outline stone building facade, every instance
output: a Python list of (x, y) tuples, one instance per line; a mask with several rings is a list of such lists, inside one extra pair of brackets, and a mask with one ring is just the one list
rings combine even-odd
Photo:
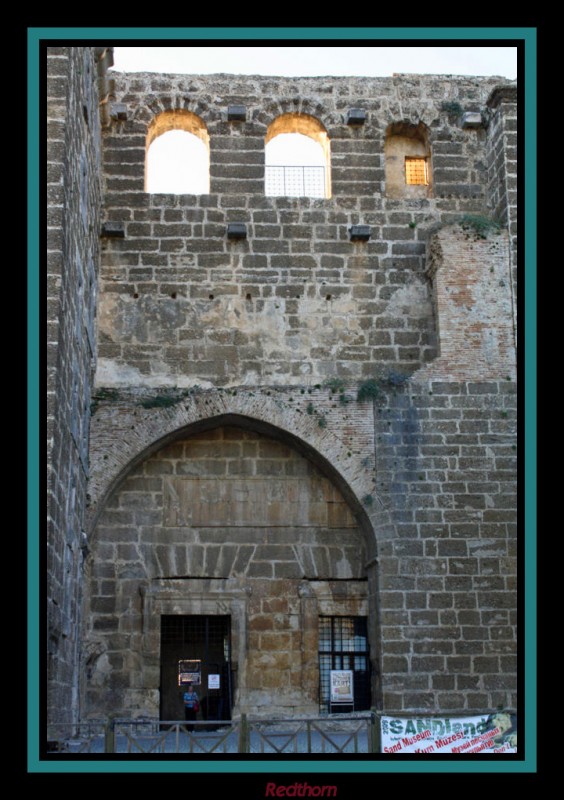
[[(398, 75), (391, 78), (295, 78), (107, 73), (112, 49), (49, 48), (49, 269), (50, 379), (48, 577), (50, 718), (96, 718), (112, 712), (172, 720), (182, 715), (178, 674), (183, 661), (200, 662), (201, 692), (220, 715), (288, 716), (327, 712), (330, 669), (353, 669), (357, 710), (374, 706), (389, 712), (466, 711), (516, 707), (516, 87), (503, 79)], [(146, 193), (147, 146), (172, 128), (197, 136), (209, 152), (209, 192), (197, 194)], [(322, 144), (326, 164), (324, 196), (268, 196), (265, 191), (265, 143), (278, 134), (297, 132)], [(406, 183), (406, 169), (420, 168), (425, 178)], [(208, 690), (208, 675), (220, 675), (220, 690)]]
[(46, 559), (48, 588), (47, 606), (48, 622), (47, 638), (49, 691), (47, 702), (49, 714), (58, 717), (64, 708), (75, 715), (78, 708), (80, 643), (79, 622), (81, 618), (83, 557), (86, 540), (84, 521), (87, 507), (88, 449), (91, 392), (96, 352), (95, 333), (96, 298), (99, 269), (102, 190), (101, 185), (101, 141), (99, 68), (103, 72), (105, 56), (90, 49), (50, 47), (47, 62), (46, 88), (47, 134), (46, 156), (47, 290), (47, 476), (48, 510)]

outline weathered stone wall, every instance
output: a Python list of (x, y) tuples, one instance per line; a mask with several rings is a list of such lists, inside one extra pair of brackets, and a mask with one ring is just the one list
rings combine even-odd
[[(464, 128), (444, 103), (456, 101), (462, 109), (481, 109), (498, 80), (430, 77), (292, 79), (224, 76), (163, 76), (136, 74), (116, 76), (116, 97), (127, 107), (127, 120), (116, 122), (104, 139), (105, 210), (108, 221), (123, 224), (124, 237), (103, 241), (98, 386), (213, 386), (314, 384), (336, 375), (353, 380), (369, 376), (375, 364), (388, 364), (409, 373), (436, 356), (435, 331), (424, 257), (428, 232), (465, 214), (488, 212), (487, 136), (484, 128)], [(268, 126), (278, 115), (292, 112), (313, 115), (326, 127), (331, 142), (332, 198), (324, 200), (264, 197), (264, 141)], [(211, 189), (210, 195), (151, 195), (143, 193), (147, 127), (160, 112), (174, 108), (186, 109), (201, 116), (210, 135)], [(428, 197), (414, 199), (387, 198), (383, 149), (389, 125), (406, 120), (426, 126), (432, 167), (432, 184)], [(372, 238), (367, 242), (349, 242), (349, 225), (369, 224)], [(245, 222), (249, 236), (243, 241), (226, 240), (228, 222)], [(345, 124), (346, 111), (353, 106), (366, 110), (367, 122), (360, 127)], [(227, 122), (227, 106), (243, 102), (248, 110), (246, 122)]]
[[(417, 379), (395, 388), (386, 387), (373, 404), (374, 444), (354, 442), (350, 458), (335, 446), (335, 426), (344, 412), (338, 396), (327, 390), (311, 393), (317, 413), (333, 413), (316, 446), (318, 452), (332, 452), (336, 467), (341, 459), (350, 462), (352, 473), (343, 472), (353, 488), (355, 469), (367, 479), (355, 489), (363, 503), (372, 527), (360, 522), (364, 552), (358, 566), (373, 583), (371, 592), (359, 596), (372, 624), (373, 701), (388, 710), (472, 710), (516, 705), (516, 398), (514, 381), (444, 380), (417, 375)], [(176, 585), (174, 613), (232, 613), (232, 617), (254, 615), (252, 607), (271, 590), (288, 601), (294, 615), (298, 596), (306, 590), (291, 563), (278, 561), (274, 551), (289, 545), (276, 526), (261, 532), (261, 541), (273, 549), (260, 565), (237, 566), (240, 539), (249, 533), (236, 525), (227, 530), (214, 528), (205, 548), (200, 542), (187, 548), (184, 539), (165, 548), (158, 532), (163, 521), (162, 476), (149, 487), (148, 478), (139, 479), (148, 466), (135, 470), (135, 495), (128, 490), (128, 478), (114, 494), (92, 540), (104, 536), (114, 543), (107, 557), (114, 563), (119, 540), (130, 517), (122, 516), (122, 504), (136, 509), (137, 528), (144, 519), (148, 525), (145, 551), (151, 559), (163, 559), (159, 574), (154, 571), (150, 582), (165, 592), (164, 572), (172, 579), (184, 570), (205, 577), (204, 548), (214, 550), (212, 577), (223, 581), (220, 587)], [(169, 482), (176, 474), (215, 476), (219, 485), (209, 489), (217, 494), (236, 469), (253, 476), (267, 469), (273, 488), (284, 483), (288, 470), (306, 469), (307, 462), (293, 455), (283, 468), (276, 458), (259, 464), (244, 441), (256, 441), (251, 433), (233, 450), (230, 468), (224, 449), (207, 433), (187, 444), (170, 445), (150, 461), (150, 470), (176, 452), (178, 461), (160, 469)], [(93, 421), (115, 441), (105, 455), (119, 464), (120, 443), (133, 427), (141, 445), (143, 425), (160, 441), (189, 421), (182, 407), (195, 404), (190, 396), (175, 409), (142, 410), (129, 400), (103, 401)], [(242, 596), (261, 569), (261, 586), (248, 609), (187, 605), (192, 591)], [(252, 410), (255, 399), (249, 389), (225, 400), (212, 391), (199, 394), (197, 403), (214, 411)], [(302, 673), (304, 709), (316, 683), (316, 626), (319, 610), (317, 605), (308, 619), (308, 652), (313, 664)], [(328, 572), (303, 572), (309, 589), (338, 572), (338, 562), (353, 561), (339, 554)], [(268, 694), (246, 694), (247, 682), (238, 698), (243, 708), (259, 712)], [(300, 564), (312, 563), (306, 552), (311, 546), (294, 527), (290, 535), (293, 547), (301, 549)], [(372, 403), (350, 400), (346, 408), (355, 430), (359, 411), (367, 417)], [(147, 707), (147, 683), (132, 705), (139, 712), (159, 702), (156, 693)], [(255, 633), (239, 657), (252, 665), (254, 644), (263, 646)], [(332, 607), (336, 614), (354, 613), (342, 596)], [(159, 629), (156, 623), (151, 648), (153, 661), (159, 651)], [(346, 586), (357, 584), (355, 580), (338, 583), (347, 601)], [(297, 697), (291, 696), (285, 710), (297, 709)], [(293, 409), (296, 433), (299, 429), (300, 409)], [(144, 507), (158, 497), (158, 513)], [(274, 452), (286, 453), (285, 446), (271, 442)], [(189, 450), (203, 458), (184, 462)], [(171, 606), (159, 605), (159, 613), (172, 613)], [(107, 623), (118, 625), (117, 617), (104, 616)], [(95, 543), (92, 564), (100, 563)], [(265, 402), (265, 416), (276, 419)], [(115, 589), (106, 583), (106, 592), (113, 597)], [(135, 596), (138, 580), (127, 591)], [(280, 632), (288, 620), (276, 622)], [(376, 453), (376, 471), (369, 454)], [(280, 583), (284, 571), (290, 583)], [(347, 528), (338, 535), (355, 533)], [(131, 449), (126, 459), (135, 460)], [(362, 571), (349, 574), (357, 579)]]
[(493, 217), (508, 229), (511, 243), (511, 263), (514, 293), (516, 297), (517, 283), (517, 225), (518, 221), (517, 210), (518, 198), (517, 167), (517, 135), (518, 131), (517, 108), (517, 89), (513, 86), (500, 87), (493, 92), (488, 102), (488, 111), (490, 118), (488, 125), (488, 169), (490, 204)]
[[(318, 706), (318, 614), (368, 616), (372, 663), (372, 701), (387, 711), (464, 710), (516, 706), (515, 645), (515, 367), (510, 270), (515, 268), (514, 107), (510, 86), (492, 94), (500, 79), (403, 76), (377, 79), (116, 75), (116, 105), (107, 107), (102, 173), (98, 161), (90, 48), (53, 49), (50, 88), (49, 198), (50, 440), (49, 604), (52, 661), (50, 708), (53, 719), (73, 718), (79, 673), (83, 714), (159, 714), (161, 615), (228, 615), (231, 619), (237, 710), (253, 713), (316, 713)], [(277, 115), (298, 112), (320, 119), (331, 141), (332, 197), (324, 200), (264, 197), (264, 136)], [(210, 135), (211, 191), (209, 195), (149, 195), (144, 192), (145, 133), (158, 112), (184, 108), (202, 117)], [(404, 198), (387, 196), (384, 156), (385, 134), (393, 123), (424, 127), (433, 179)], [(87, 467), (86, 457), (94, 291), (98, 246), (100, 174), (103, 181), (106, 234), (102, 241), (97, 347), (99, 355)], [(454, 225), (462, 215), (491, 213), (510, 228), (483, 239)], [(371, 226), (370, 242), (350, 242), (348, 228), (352, 223)], [(247, 240), (227, 241), (226, 224), (245, 222)], [(354, 107), (368, 112), (364, 126), (347, 126), (346, 111)], [(228, 104), (246, 105), (246, 122), (227, 122)], [(80, 571), (81, 529), (89, 531), (85, 576)], [(372, 379), (371, 391), (359, 402), (356, 391)], [(472, 128), (465, 125), (461, 111), (476, 112)], [(83, 639), (79, 662), (76, 632), (80, 626)], [(90, 468), (87, 510), (84, 484)]]
[(48, 626), (48, 711), (51, 719), (68, 722), (78, 714), (78, 658), (83, 531), (88, 471), (88, 440), (90, 389), (96, 348), (94, 331), (96, 286), (98, 262), (101, 192), (100, 183), (100, 124), (98, 111), (97, 72), (93, 48), (49, 47), (47, 68), (47, 281), (48, 324), (47, 333), (47, 438), (48, 478), (47, 577), (49, 589), (47, 604)]
[[(168, 592), (186, 613), (201, 612), (199, 600), (221, 587), (226, 612), (231, 592), (243, 598), (245, 608), (241, 624), (234, 629), (235, 703), (256, 714), (318, 713), (317, 614), (311, 614), (311, 602), (322, 603), (324, 613), (367, 615), (366, 551), (364, 537), (339, 491), (305, 458), (283, 444), (250, 431), (225, 426), (168, 445), (134, 469), (108, 501), (92, 540), (85, 620), (84, 671), (87, 675), (85, 711), (94, 715), (122, 708), (132, 713), (159, 715), (160, 620), (153, 607), (149, 624), (143, 602), (144, 593)], [(303, 606), (309, 602), (309, 617)]]
[(376, 490), (390, 512), (394, 525), (381, 527), (378, 532), (383, 698), (384, 708), (398, 710), (432, 710), (517, 707), (516, 584), (517, 577), (516, 484), (516, 383), (505, 380), (484, 382), (421, 380), (395, 395), (391, 394), (375, 406)]

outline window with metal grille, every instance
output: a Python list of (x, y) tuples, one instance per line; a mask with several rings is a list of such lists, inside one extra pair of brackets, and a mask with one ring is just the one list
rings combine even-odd
[(279, 196), (324, 198), (326, 194), (325, 166), (300, 166), (266, 165), (265, 170), (265, 192), (267, 196)]
[(330, 161), (330, 141), (326, 130), (320, 121), (310, 115), (292, 112), (276, 117), (268, 127), (265, 139), (265, 195), (272, 196), (327, 198), (331, 196)]
[(406, 184), (411, 185), (428, 185), (427, 161), (423, 158), (407, 157), (405, 159), (405, 166)]
[(369, 709), (371, 705), (369, 648), (366, 617), (322, 616), (319, 619), (319, 660), (320, 682), (320, 711), (350, 712), (350, 706), (339, 707), (334, 705), (330, 707), (330, 670), (353, 670), (354, 711)]

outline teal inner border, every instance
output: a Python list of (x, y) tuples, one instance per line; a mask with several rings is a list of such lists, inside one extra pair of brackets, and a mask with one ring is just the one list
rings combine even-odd
[[(28, 755), (27, 768), (29, 773), (131, 772), (206, 773), (343, 773), (526, 773), (535, 772), (537, 763), (536, 708), (536, 543), (537, 527), (536, 488), (537, 454), (536, 428), (537, 272), (536, 208), (537, 28), (306, 28), (65, 28), (28, 28), (28, 400), (28, 633)], [(521, 391), (525, 400), (524, 439), (525, 514), (523, 519), (525, 576), (522, 584), (524, 588), (525, 636), (519, 647), (524, 654), (525, 678), (524, 707), (526, 722), (524, 733), (526, 758), (513, 761), (479, 761), (459, 759), (451, 761), (415, 760), (359, 761), (236, 761), (219, 759), (215, 761), (126, 761), (46, 761), (39, 758), (39, 663), (40, 599), (39, 595), (40, 527), (39, 513), (43, 506), (39, 477), (41, 468), (39, 433), (40, 409), (40, 339), (39, 320), (40, 298), (39, 209), (44, 197), (39, 181), (40, 81), (39, 47), (43, 40), (91, 41), (98, 39), (108, 42), (119, 39), (184, 40), (219, 39), (285, 40), (289, 42), (304, 40), (334, 39), (345, 45), (358, 40), (390, 41), (408, 39), (423, 45), (430, 40), (467, 40), (467, 46), (480, 46), (491, 40), (522, 42), (524, 46), (524, 93), (526, 112), (523, 126), (526, 140), (525, 184), (528, 189), (518, 201), (524, 205), (525, 248), (521, 271), (524, 281), (526, 339), (524, 343), (525, 379)]]

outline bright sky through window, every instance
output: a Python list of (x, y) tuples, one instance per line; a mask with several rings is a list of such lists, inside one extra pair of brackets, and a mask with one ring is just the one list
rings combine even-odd
[[(267, 167), (265, 177), (265, 191), (268, 196), (303, 196), (326, 197), (326, 180), (325, 171), (326, 161), (323, 149), (320, 144), (304, 134), (296, 133), (281, 133), (270, 140), (265, 146), (265, 166)], [(274, 166), (286, 167), (288, 169), (267, 169)], [(315, 169), (302, 170), (303, 166)]]
[[(147, 161), (147, 192), (152, 193), (187, 194), (209, 194), (209, 172), (206, 147), (199, 138), (185, 131), (175, 130), (164, 133), (155, 139), (149, 149)], [(322, 147), (309, 137), (299, 133), (279, 134), (266, 145), (265, 154), (266, 165), (292, 165), (325, 166), (325, 158)]]
[(203, 141), (191, 133), (181, 130), (173, 130), (164, 133), (156, 138), (150, 146), (147, 156), (147, 180), (146, 191), (150, 193), (191, 194), (209, 194), (209, 165), (207, 149)]
[(267, 143), (265, 150), (266, 165), (296, 165), (325, 166), (325, 156), (322, 148), (319, 144), (309, 137), (299, 133), (284, 133), (276, 136)]

